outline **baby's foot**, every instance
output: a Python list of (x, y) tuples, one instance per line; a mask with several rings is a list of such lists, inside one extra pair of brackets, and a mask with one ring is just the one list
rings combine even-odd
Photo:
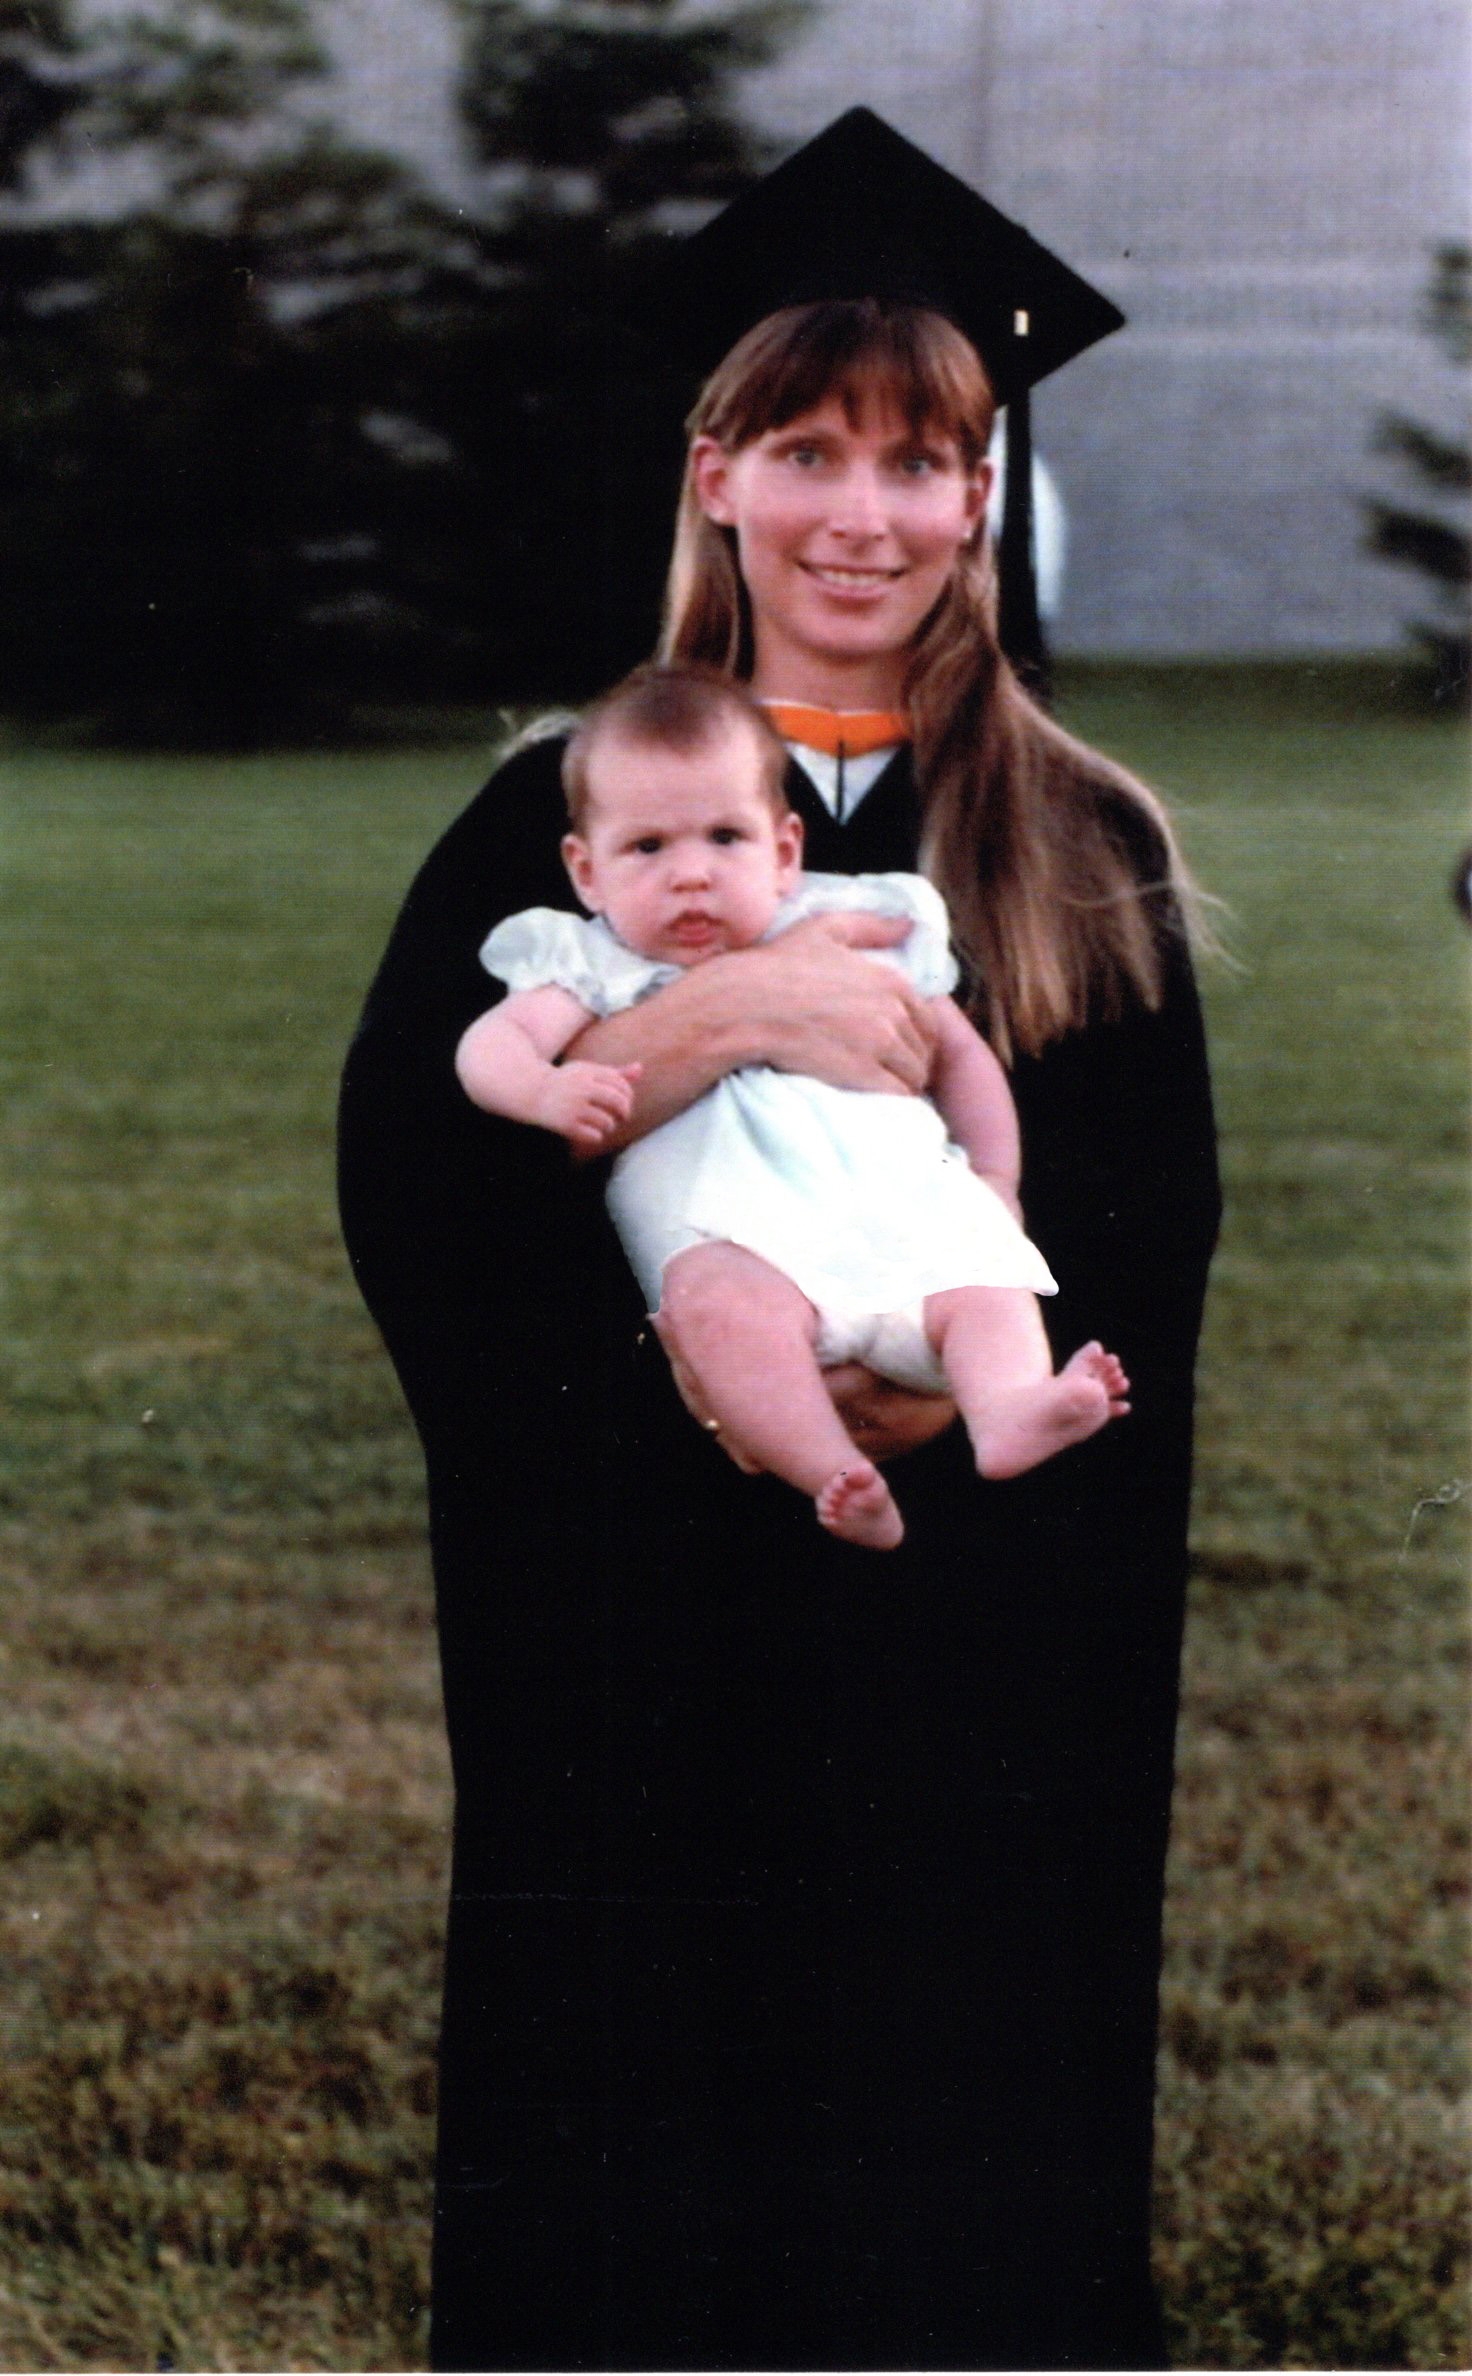
[(820, 1524), (843, 1539), (874, 1549), (892, 1549), (902, 1541), (904, 1528), (899, 1511), (881, 1474), (869, 1460), (857, 1456), (834, 1476), (816, 1498), (815, 1507)]
[(986, 1478), (1003, 1479), (1021, 1474), (1129, 1412), (1129, 1382), (1118, 1359), (1093, 1340), (1078, 1350), (1057, 1375), (994, 1402), (973, 1430), (979, 1470)]

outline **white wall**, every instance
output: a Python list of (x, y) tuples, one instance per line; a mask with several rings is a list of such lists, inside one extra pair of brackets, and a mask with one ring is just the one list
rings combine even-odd
[(1459, 382), (1415, 324), (1433, 243), (1468, 231), (1471, 15), (1464, 0), (955, 0), (910, 9), (885, 0), (830, 0), (800, 58), (760, 86), (771, 119), (799, 139), (839, 105), (866, 98), (1095, 280), (1127, 311), (1128, 328), (1039, 391), (1038, 432), (1070, 507), (1070, 570), (1058, 640), (1074, 650), (1186, 652), (1368, 648), (1395, 644), (1416, 583), (1360, 554), (1359, 492), (1398, 483), (1366, 450), (1375, 415), (1388, 403), (1453, 424), (1460, 418)]
[[(1375, 414), (1389, 402), (1450, 424), (1458, 418), (1457, 382), (1415, 324), (1433, 243), (1467, 231), (1472, 19), (1465, 0), (827, 0), (784, 66), (751, 79), (752, 106), (774, 133), (795, 144), (855, 100), (873, 105), (1097, 281), (1130, 315), (1127, 329), (1042, 389), (1038, 432), (1070, 510), (1070, 566), (1058, 641), (1077, 651), (1351, 650), (1396, 644), (1416, 583), (1360, 555), (1358, 493), (1397, 482), (1366, 451)], [(320, 0), (344, 68), (344, 108), (359, 130), (442, 167), (450, 150), (445, 83), (455, 49), (450, 19), (433, 0)]]

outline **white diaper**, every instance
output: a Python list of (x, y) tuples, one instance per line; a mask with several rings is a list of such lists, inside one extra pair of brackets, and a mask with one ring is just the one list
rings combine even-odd
[(951, 1390), (924, 1328), (923, 1303), (918, 1301), (904, 1308), (876, 1314), (838, 1314), (819, 1308), (815, 1351), (820, 1367), (828, 1368), (855, 1361), (898, 1385), (922, 1394), (943, 1395)]

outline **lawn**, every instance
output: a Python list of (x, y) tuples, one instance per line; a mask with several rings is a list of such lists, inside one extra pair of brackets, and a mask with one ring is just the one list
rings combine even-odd
[[(0, 2368), (384, 2368), (423, 2365), (434, 2036), (448, 1797), (415, 1450), (335, 1238), (330, 1143), (335, 1070), (375, 955), (412, 864), (476, 782), (490, 745), (226, 762), (5, 751), (8, 950), (0, 991), (8, 1298), (3, 1353), (13, 1452), (0, 1479), (5, 1701), (0, 1727), (0, 1911), (9, 1975), (0, 2016)], [(1198, 870), (1228, 902), (1234, 963), (1207, 976), (1230, 1208), (1203, 1357), (1202, 1448), (1164, 2005), (1158, 2261), (1179, 2365), (1455, 2368), (1469, 2358), (1464, 2306), (1467, 1428), (1466, 938), (1446, 891), (1465, 828), (1466, 743), (1456, 724), (1401, 708), (1381, 674), (1077, 673), (1068, 721), (1142, 767), (1176, 804)]]

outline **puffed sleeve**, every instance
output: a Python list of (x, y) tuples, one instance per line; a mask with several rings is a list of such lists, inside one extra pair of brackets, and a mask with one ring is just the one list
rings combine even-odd
[(860, 894), (871, 894), (877, 913), (909, 915), (913, 925), (909, 935), (893, 952), (874, 952), (898, 964), (922, 996), (947, 995), (956, 988), (960, 972), (951, 950), (948, 913), (938, 889), (924, 877), (911, 872), (858, 877)]
[(807, 875), (797, 893), (782, 907), (777, 929), (786, 929), (810, 916), (837, 910), (854, 910), (907, 920), (912, 928), (904, 941), (891, 948), (867, 952), (903, 972), (923, 997), (947, 994), (956, 988), (960, 973), (950, 949), (949, 920), (940, 892), (925, 877), (909, 872), (894, 871), (847, 876), (814, 872)]
[(671, 975), (674, 969), (658, 965), (621, 945), (600, 919), (590, 919), (562, 910), (541, 907), (514, 914), (496, 926), (481, 946), (480, 961), (487, 972), (513, 993), (553, 985), (568, 991), (591, 1015), (602, 1018), (632, 1005)]

